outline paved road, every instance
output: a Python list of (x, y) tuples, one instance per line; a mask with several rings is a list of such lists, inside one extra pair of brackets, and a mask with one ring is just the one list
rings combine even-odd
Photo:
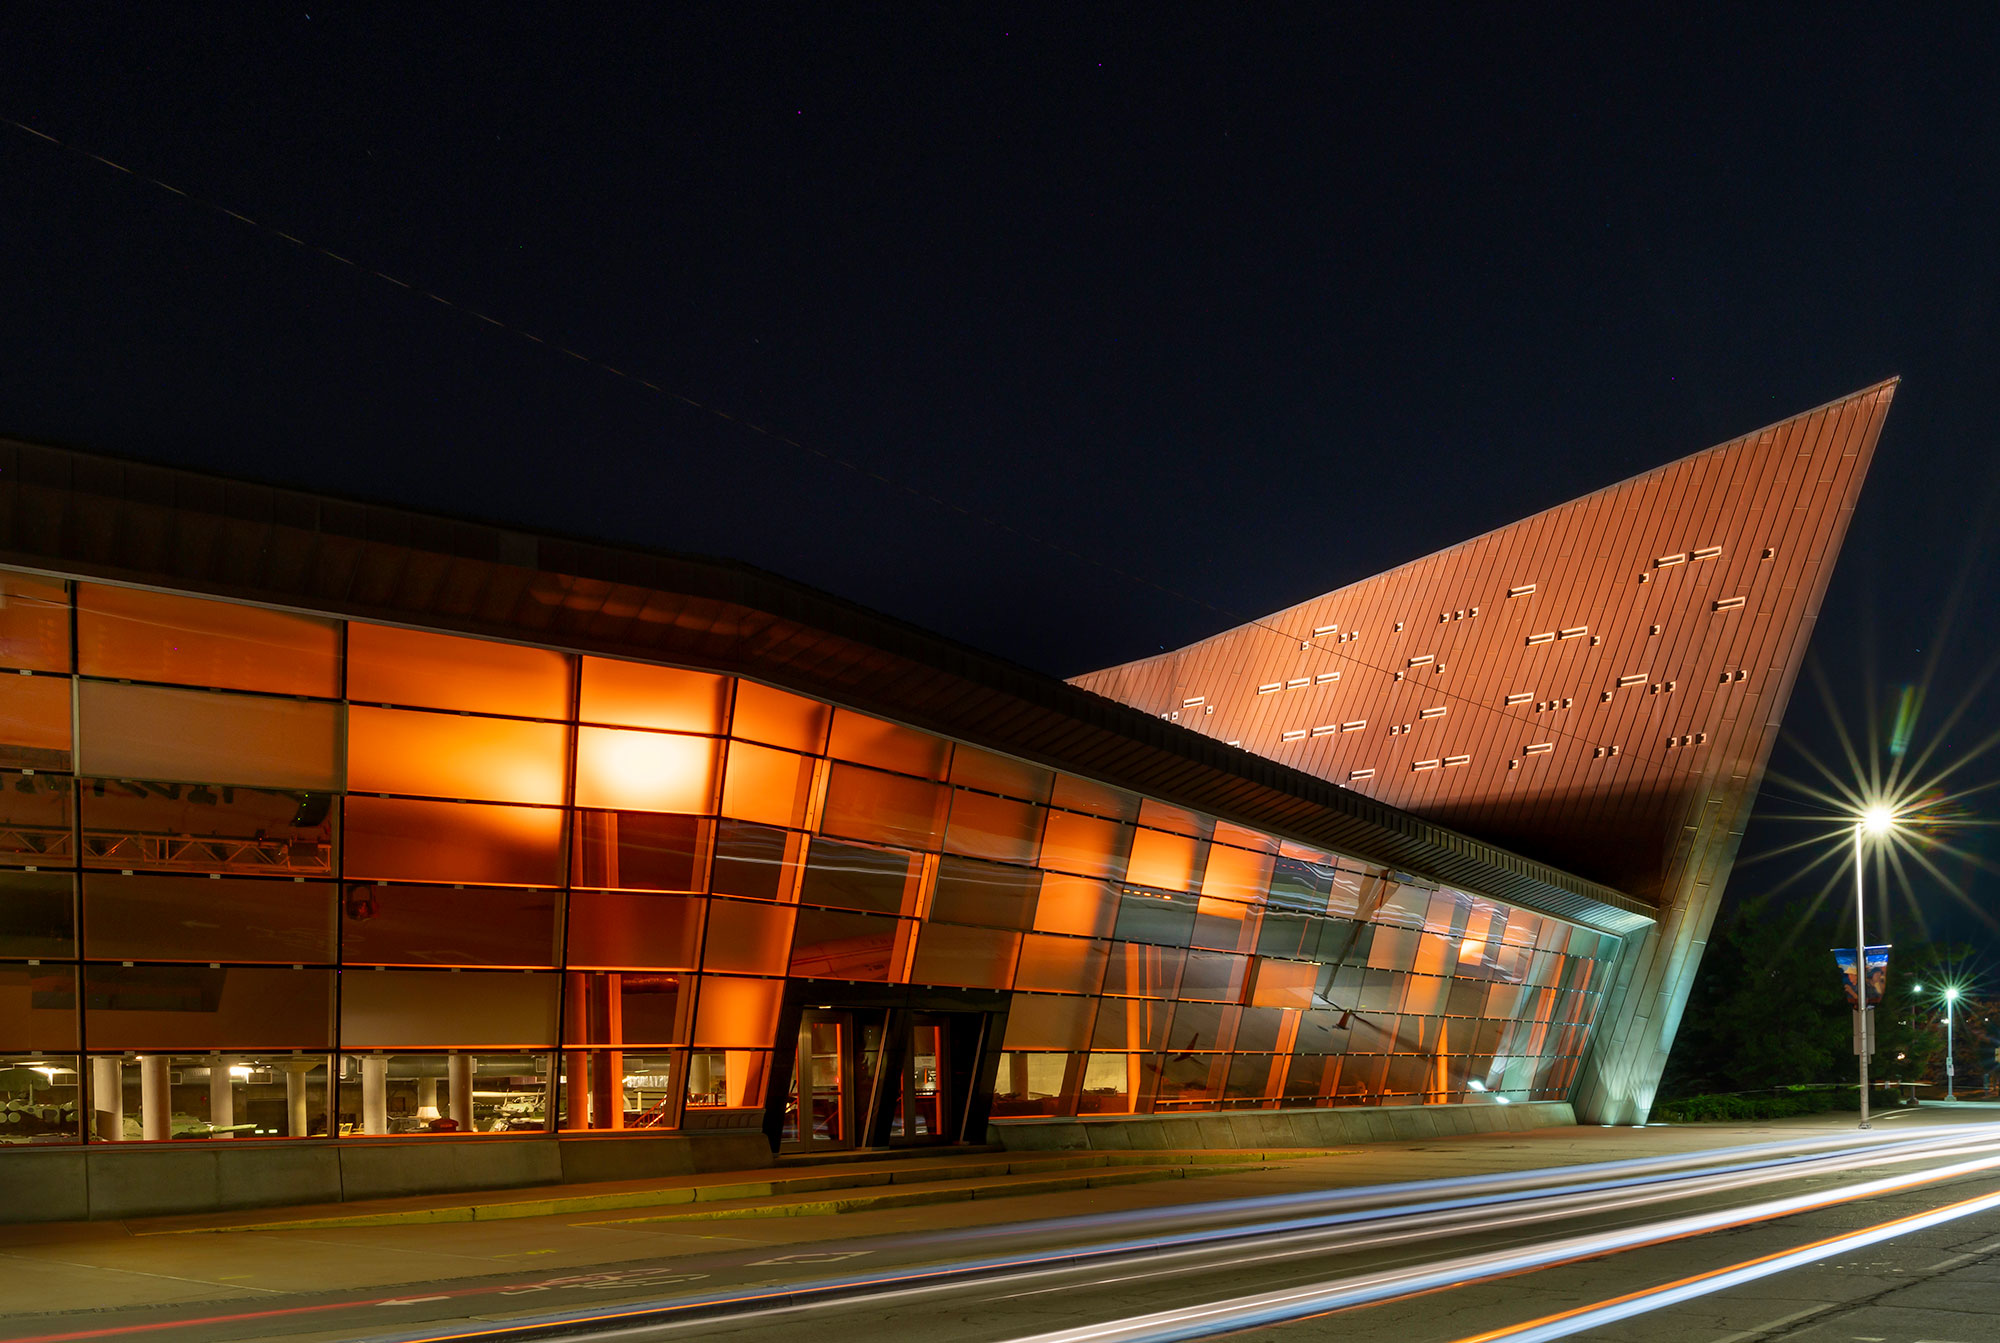
[(0, 1338), (302, 1339), (523, 1337), (580, 1314), (616, 1314), (589, 1327), (592, 1337), (629, 1339), (1018, 1340), (1076, 1343), (1209, 1336), (1256, 1327), (1277, 1337), (1420, 1343), (1556, 1337), (1680, 1340), (1950, 1340), (1961, 1343), (2000, 1339), (2000, 1125), (1963, 1111), (1946, 1123), (1887, 1125), (1866, 1137), (1827, 1125), (1726, 1148), (1344, 1189), (1304, 1189), (986, 1225), (937, 1220), (904, 1234), (749, 1243), (568, 1272), (484, 1274), (399, 1293), (295, 1294), (88, 1314), (15, 1318)]

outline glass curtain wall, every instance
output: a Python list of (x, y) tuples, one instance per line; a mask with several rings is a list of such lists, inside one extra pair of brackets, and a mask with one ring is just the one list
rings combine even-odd
[(0, 1143), (752, 1127), (764, 1105), (781, 992), (787, 977), (1012, 990), (993, 1112), (1044, 1115), (1565, 1097), (1618, 940), (740, 678), (0, 570)]

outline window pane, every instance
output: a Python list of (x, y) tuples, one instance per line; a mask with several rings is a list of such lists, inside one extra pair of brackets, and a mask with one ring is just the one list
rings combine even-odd
[(1126, 879), (1134, 884), (1172, 891), (1192, 890), (1195, 870), (1204, 844), (1195, 838), (1141, 828), (1134, 833)]
[(1103, 990), (1104, 994), (1154, 998), (1172, 996), (1178, 986), (1186, 954), (1182, 949), (1126, 943), (1113, 943)]
[(1204, 951), (1191, 951), (1188, 956), (1178, 993), (1180, 998), (1234, 1003), (1240, 1001), (1247, 970), (1247, 958)]
[(782, 975), (788, 966), (796, 910), (794, 906), (717, 899), (710, 901), (702, 964), (705, 971)]
[(1004, 1048), (1008, 1050), (1031, 1049), (1077, 1050), (1086, 1046), (1097, 1008), (1096, 999), (1081, 997), (1061, 997), (1016, 993), (1012, 999), (1007, 1019)]
[(1071, 775), (1058, 773), (1055, 777), (1051, 805), (1068, 810), (1125, 822), (1135, 821), (1141, 801), (1137, 795)]
[(949, 745), (944, 740), (918, 730), (863, 715), (847, 709), (835, 709), (827, 754), (837, 759), (935, 780), (942, 778)]
[(344, 852), (346, 874), (356, 878), (558, 887), (563, 881), (563, 812), (557, 809), (349, 796), (345, 805), (347, 834)]
[(334, 888), (331, 883), (260, 879), (214, 879), (204, 876), (91, 872), (84, 879), (83, 917), (86, 953), (93, 958), (112, 960), (262, 961), (288, 963), (324, 963), (333, 960)]
[(0, 958), (73, 958), (77, 955), (74, 928), (74, 876), (65, 872), (29, 872), (0, 869)]
[(989, 988), (1006, 988), (1010, 984), (1021, 935), (1003, 930), (958, 927), (944, 924), (925, 924), (920, 934), (916, 956), (910, 978), (916, 984)]
[(913, 896), (917, 878), (916, 855), (868, 848), (816, 838), (811, 842), (808, 865), (801, 888), (800, 903), (893, 913), (904, 911)]
[(1044, 810), (1031, 804), (956, 789), (951, 793), (950, 816), (945, 845), (947, 851), (972, 857), (1028, 864), (1036, 862), (1040, 847)]
[(1144, 1074), (1142, 1054), (1094, 1053), (1088, 1056), (1077, 1107), (1079, 1114), (1131, 1113), (1135, 1110), (1134, 1099), (1142, 1093)]
[(651, 1047), (685, 1044), (688, 1031), (692, 978), (650, 972), (569, 973), (566, 977), (565, 1043), (605, 1046), (635, 1045)]
[(1270, 885), (1275, 860), (1273, 855), (1246, 850), (1217, 843), (1210, 850), (1201, 888), (1203, 895), (1251, 903), (1262, 902)]
[(515, 1047), (546, 1047), (554, 1044), (558, 975), (548, 972), (413, 970), (364, 970), (341, 971), (341, 1045), (347, 1049)]
[(721, 809), (722, 815), (786, 827), (797, 827), (803, 824), (815, 761), (811, 757), (742, 742), (729, 743)]
[(581, 658), (580, 719), (589, 722), (717, 735), (723, 731), (729, 679), (715, 674), (593, 657)]
[(1166, 1003), (1136, 998), (1104, 999), (1098, 1007), (1091, 1046), (1095, 1050), (1155, 1051), (1163, 1048), (1171, 1007)]
[(578, 730), (576, 804), (584, 807), (707, 814), (713, 810), (720, 743), (712, 738), (587, 727)]
[(482, 1050), (476, 1057), (461, 1053), (405, 1053), (342, 1057), (339, 1086), (341, 1134), (358, 1136), (546, 1132), (549, 1124), (550, 1062), (547, 1053), (494, 1053)]
[(448, 714), (382, 709), (356, 705), (349, 710), (349, 788), (357, 792), (416, 794), (456, 799), (561, 805), (565, 796), (568, 729), (560, 725)]
[(794, 892), (799, 864), (807, 841), (805, 835), (726, 819), (717, 823), (711, 889), (716, 893), (768, 900), (788, 899)]
[(1044, 867), (1079, 875), (1116, 879), (1122, 877), (1132, 837), (1131, 826), (1069, 812), (1049, 811), (1047, 818), (1040, 861)]
[(0, 694), (0, 764), (40, 770), (69, 770), (71, 766), (71, 679), (65, 676), (7, 674), (4, 694)]
[(77, 973), (76, 966), (54, 965), (33, 966), (0, 964), (0, 1051), (22, 1051), (33, 1050), (74, 1051), (78, 1048)]
[[(722, 1109), (761, 1109), (765, 1103), (765, 1074), (769, 1059), (768, 1052), (747, 1050), (696, 1051), (689, 1056), (687, 1110), (698, 1112)], [(704, 1116), (692, 1113), (684, 1121), (684, 1127), (698, 1128), (703, 1126)]]
[(1035, 926), (1038, 889), (1043, 875), (1034, 869), (1006, 866), (947, 856), (940, 861), (929, 918), (950, 923), (1024, 930)]
[(1313, 987), (1317, 981), (1320, 967), (1310, 963), (1259, 959), (1256, 963), (1257, 967), (1250, 1000), (1257, 1007), (1303, 1009), (1311, 1007)]
[(701, 849), (707, 822), (692, 816), (645, 812), (578, 811), (576, 815), (576, 860), (574, 885), (593, 887), (690, 891), (698, 888)]
[(0, 1145), (71, 1143), (82, 1141), (82, 1096), (76, 1055), (0, 1055), (0, 1111), (9, 1117), (0, 1127)]
[(329, 792), (339, 790), (339, 706), (335, 704), (84, 680), (79, 686), (80, 772), (112, 777), (217, 782)]
[(736, 686), (731, 731), (732, 736), (809, 753), (818, 753), (824, 746), (830, 712), (828, 705), (740, 678)]
[(497, 642), (351, 622), (348, 628), (348, 700), (561, 720), (569, 717), (569, 661), (563, 654)]
[(341, 960), (349, 964), (553, 966), (556, 940), (556, 892), (532, 889), (357, 884), (350, 886), (342, 908)]
[(338, 696), (340, 683), (339, 621), (214, 601), (84, 583), (77, 586), (77, 634), (80, 668), (84, 675), (331, 698)]
[(831, 765), (820, 829), (825, 833), (912, 849), (935, 850), (942, 832), (947, 794), (942, 786), (899, 775), (837, 763)]
[(1165, 1048), (1172, 1052), (1227, 1050), (1231, 1047), (1240, 1008), (1223, 1004), (1182, 1001), (1174, 1005)]
[(269, 967), (137, 966), (89, 965), (84, 968), (90, 1042), (93, 1048), (142, 1050), (239, 1048), (324, 1049), (329, 1048), (334, 971)]
[(1021, 952), (1015, 987), (1022, 990), (1062, 991), (1080, 993), (1097, 993), (1101, 986), (1108, 954), (1108, 944), (1101, 941), (1031, 933), (1026, 937)]
[[(261, 1055), (235, 1053), (91, 1059), (93, 1116), (98, 1137), (132, 1142), (151, 1137), (187, 1141), (324, 1136), (327, 1130), (326, 1091), (327, 1056)], [(148, 1115), (142, 1073), (155, 1066), (166, 1084), (155, 1114)], [(109, 1132), (113, 1113), (120, 1115), (119, 1133)], [(291, 1103), (295, 1088), (301, 1112), (294, 1114)]]
[(1053, 772), (1019, 760), (964, 745), (954, 745), (949, 779), (955, 785), (1039, 803), (1047, 803), (1053, 784)]
[(803, 908), (799, 912), (789, 973), (799, 977), (880, 982), (890, 980), (900, 962), (910, 927), (909, 921), (875, 915)]
[(1048, 1116), (1057, 1114), (1061, 1106), (1069, 1058), (1068, 1054), (1009, 1051), (1000, 1055), (992, 1108), (994, 1116)]
[(564, 1131), (670, 1129), (676, 1126), (685, 1060), (681, 1051), (641, 1054), (568, 1049), (561, 1055), (563, 1104), (559, 1124)]
[(569, 966), (633, 967), (692, 970), (696, 967), (701, 939), (702, 899), (684, 896), (640, 894), (621, 891), (575, 891), (569, 900), (569, 923), (565, 959)]
[(242, 873), (246, 875), (326, 876), (332, 871), (335, 817), (332, 793), (201, 784), (161, 783), (100, 779), (81, 780), (84, 865), (120, 869)]
[(1248, 951), (1253, 949), (1257, 940), (1258, 922), (1256, 911), (1245, 905), (1204, 895), (1199, 899), (1192, 945), (1230, 951)]
[(1117, 917), (1118, 893), (1112, 886), (1100, 880), (1050, 873), (1044, 875), (1034, 917), (1035, 931), (1102, 937), (1111, 935)]
[(1118, 939), (1184, 947), (1191, 942), (1198, 905), (1196, 898), (1185, 895), (1168, 895), (1136, 890), (1127, 890), (1121, 893), (1115, 935)]
[(0, 863), (31, 866), (70, 865), (74, 860), (73, 823), (76, 788), (73, 780), (63, 775), (30, 774), (0, 771)]
[(773, 1043), (783, 981), (736, 978), (704, 975), (700, 983), (694, 1039), (696, 1046), (767, 1048)]
[(68, 673), (71, 669), (70, 628), (70, 605), (65, 583), (10, 571), (0, 571), (0, 668)]

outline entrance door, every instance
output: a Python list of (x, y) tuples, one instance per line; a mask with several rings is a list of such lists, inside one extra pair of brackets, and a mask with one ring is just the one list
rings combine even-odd
[(909, 1040), (890, 1129), (891, 1140), (917, 1143), (947, 1141), (957, 1136), (950, 1131), (950, 1118), (956, 1111), (952, 1096), (948, 1020), (942, 1013), (911, 1013), (909, 1020)]
[(801, 1015), (796, 1058), (781, 1131), (781, 1144), (790, 1150), (815, 1151), (850, 1149), (862, 1142), (882, 1043), (882, 1014), (817, 1008), (805, 1010)]

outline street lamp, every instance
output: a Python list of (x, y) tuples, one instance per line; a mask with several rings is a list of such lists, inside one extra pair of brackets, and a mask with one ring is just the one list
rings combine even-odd
[(1856, 879), (1856, 1030), (1859, 1077), (1859, 1128), (1870, 1129), (1868, 1095), (1869, 1077), (1868, 998), (1864, 897), (1864, 838), (1869, 835), (1881, 836), (1888, 833), (1895, 825), (1895, 814), (1889, 807), (1878, 804), (1865, 809), (1854, 825), (1854, 848)]
[(1960, 991), (1957, 986), (1949, 986), (1943, 991), (1946, 1007), (1947, 1045), (1946, 1068), (1947, 1090), (1946, 1101), (1955, 1100), (1954, 1087), (1955, 1062), (1953, 1044), (1953, 1010)]

